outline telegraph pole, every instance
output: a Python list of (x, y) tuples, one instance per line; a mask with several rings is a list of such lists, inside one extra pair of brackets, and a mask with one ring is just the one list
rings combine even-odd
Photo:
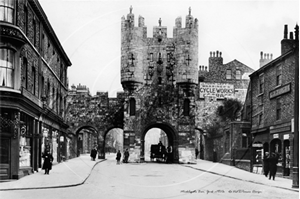
[(295, 52), (295, 87), (294, 110), (294, 129), (293, 148), (293, 182), (292, 187), (295, 188), (299, 188), (299, 27), (300, 26), (296, 25), (295, 30), (295, 43), (296, 47)]

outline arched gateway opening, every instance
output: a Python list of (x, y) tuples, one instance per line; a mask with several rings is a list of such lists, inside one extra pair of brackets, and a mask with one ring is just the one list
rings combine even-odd
[(116, 153), (118, 150), (123, 151), (123, 130), (119, 128), (113, 128), (108, 131), (104, 137), (104, 147), (105, 153)]
[(82, 126), (78, 128), (75, 132), (75, 139), (73, 140), (75, 148), (78, 151), (73, 151), (73, 153), (76, 153), (77, 158), (81, 154), (83, 154), (90, 153), (91, 149), (98, 146), (97, 135), (98, 134), (96, 128), (92, 126), (88, 126)]
[[(160, 141), (161, 143), (166, 150), (166, 156), (164, 161), (168, 161), (167, 160), (167, 156), (172, 163), (177, 162), (178, 162), (178, 143), (175, 131), (169, 124), (163, 123), (157, 123), (149, 125), (142, 131), (141, 140), (141, 160), (142, 162), (147, 161), (145, 162), (151, 161), (151, 145), (158, 145)], [(163, 161), (162, 159), (157, 158), (153, 159), (156, 160)]]

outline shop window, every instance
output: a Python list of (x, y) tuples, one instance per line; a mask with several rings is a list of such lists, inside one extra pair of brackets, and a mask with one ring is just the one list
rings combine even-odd
[(14, 19), (14, 2), (16, 1), (10, 0), (4, 0), (0, 1), (0, 21), (4, 21), (6, 22), (13, 23)]
[(229, 69), (227, 69), (226, 72), (226, 79), (232, 79), (232, 71)]
[(13, 87), (14, 75), (14, 58), (15, 54), (14, 50), (13, 50), (9, 48), (0, 48), (0, 86), (7, 87)]
[(242, 148), (247, 148), (248, 146), (248, 138), (246, 133), (242, 133)]
[(1, 146), (0, 149), (0, 164), (9, 164), (10, 154), (9, 155), (10, 147), (10, 139), (8, 138), (1, 137), (0, 142)]
[(31, 137), (33, 133), (33, 118), (29, 116), (24, 113), (21, 113), (20, 118), (21, 122), (20, 129), (19, 150), (19, 166), (22, 167), (27, 166), (31, 166), (31, 160), (30, 162), (31, 156)]

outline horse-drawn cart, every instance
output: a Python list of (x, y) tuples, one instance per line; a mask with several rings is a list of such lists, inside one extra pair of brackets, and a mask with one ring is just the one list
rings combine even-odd
[(161, 145), (157, 144), (159, 145), (151, 145), (150, 157), (151, 161), (155, 161), (153, 160), (156, 159), (156, 161), (163, 162), (165, 162), (166, 158), (166, 150), (165, 146)]

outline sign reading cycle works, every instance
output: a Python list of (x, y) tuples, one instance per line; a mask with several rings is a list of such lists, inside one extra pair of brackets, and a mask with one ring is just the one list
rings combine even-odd
[(234, 86), (233, 84), (223, 83), (209, 83), (201, 82), (199, 87), (200, 97), (200, 98), (204, 98), (206, 96), (214, 96), (218, 99), (231, 98), (233, 98), (235, 93)]

